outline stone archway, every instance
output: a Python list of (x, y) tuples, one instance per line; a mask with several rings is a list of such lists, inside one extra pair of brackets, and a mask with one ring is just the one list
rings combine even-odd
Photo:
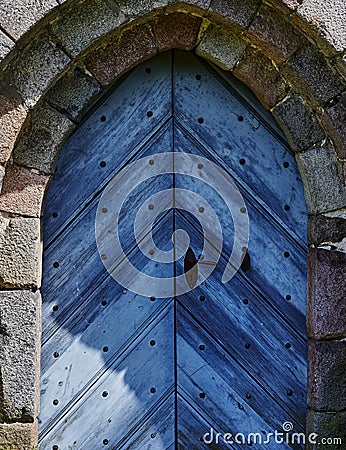
[(26, 15), (26, 20), (9, 27), (6, 18), (12, 16), (6, 6), (0, 34), (2, 55), (10, 50), (1, 64), (0, 87), (0, 179), (4, 176), (0, 204), (0, 287), (0, 336), (1, 340), (0, 417), (1, 444), (6, 448), (31, 448), (36, 443), (36, 417), (38, 413), (41, 250), (40, 220), (44, 196), (61, 147), (98, 95), (126, 71), (159, 52), (171, 48), (191, 50), (234, 74), (250, 87), (267, 109), (271, 110), (284, 130), (295, 153), (304, 183), (309, 215), (309, 233), (307, 323), (309, 339), (308, 432), (314, 431), (322, 436), (341, 436), (345, 417), (345, 384), (342, 374), (345, 369), (345, 255), (344, 251), (346, 191), (344, 177), (345, 165), (344, 104), (345, 98), (344, 23), (345, 7), (342, 1), (321, 2), (317, 0), (272, 0), (262, 4), (259, 0), (236, 1), (142, 2), (137, 1), (108, 3), (97, 0), (80, 3), (67, 2), (50, 10), (37, 10), (34, 15), (18, 10), (18, 17)]

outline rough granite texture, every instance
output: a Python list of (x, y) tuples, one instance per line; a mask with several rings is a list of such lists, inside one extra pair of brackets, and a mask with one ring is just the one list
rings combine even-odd
[(294, 84), (294, 88), (304, 96), (306, 96), (312, 100), (317, 104), (324, 104), (345, 90), (345, 85), (341, 77), (334, 73), (328, 64), (323, 54), (309, 44), (296, 52), (288, 62), (288, 66), (282, 69), (290, 77), (290, 81)]
[(0, 450), (36, 450), (37, 446), (38, 433), (37, 430), (37, 423), (15, 423), (11, 424), (0, 424)]
[(70, 60), (66, 54), (52, 43), (47, 36), (40, 36), (37, 40), (27, 46), (13, 63), (10, 75), (10, 80), (5, 80), (5, 86), (0, 86), (0, 91), (7, 88), (6, 84), (9, 83), (17, 89), (28, 107), (33, 107), (37, 102), (43, 93), (56, 76), (67, 66)]
[(124, 14), (111, 7), (109, 3), (103, 0), (92, 0), (79, 3), (70, 10), (68, 14), (52, 23), (51, 28), (53, 34), (59, 41), (70, 55), (76, 56), (92, 44), (100, 37), (122, 24), (126, 19)]
[(343, 51), (346, 47), (346, 4), (345, 0), (304, 0), (298, 10), (298, 14), (301, 18), (312, 26), (320, 35), (323, 39), (327, 40), (336, 51)]
[(132, 19), (142, 15), (151, 12), (154, 8), (152, 7), (158, 8), (166, 6), (168, 2), (167, 0), (155, 0), (157, 1), (149, 0), (134, 0), (130, 1), (126, 0), (114, 0), (115, 3), (122, 13), (123, 12), (126, 16)]
[(246, 33), (253, 45), (257, 45), (263, 49), (268, 57), (272, 58), (277, 64), (281, 63), (286, 60), (299, 48), (306, 42), (305, 38), (295, 30), (293, 26), (289, 22), (285, 20), (283, 16), (272, 8), (264, 5), (260, 9), (259, 13), (254, 19)]
[(333, 64), (337, 71), (338, 71), (345, 81), (346, 83), (346, 53), (345, 55), (336, 57), (333, 61)]
[(346, 439), (346, 412), (316, 412), (312, 410), (307, 410), (307, 436), (314, 432), (319, 436), (316, 442), (324, 438), (340, 438), (339, 443), (333, 441), (333, 445), (327, 444), (323, 447), (322, 445), (309, 443), (306, 447), (306, 450), (344, 450)]
[(219, 18), (229, 24), (231, 24), (237, 28), (243, 29), (249, 26), (253, 18), (256, 14), (260, 5), (260, 0), (212, 0), (210, 10), (224, 17)]
[(304, 103), (302, 98), (297, 95), (293, 95), (274, 108), (273, 112), (274, 116), (278, 121), (285, 133), (290, 144), (295, 151), (302, 151), (321, 141), (325, 135), (321, 126), (314, 115), (307, 107)]
[(262, 52), (251, 47), (248, 47), (244, 56), (233, 71), (234, 75), (250, 87), (259, 99), (267, 108), (271, 108), (286, 96), (289, 88), (285, 81), (270, 59), (265, 56)]
[(0, 163), (6, 162), (9, 158), (13, 149), (15, 141), (27, 115), (26, 111), (23, 107), (1, 95), (0, 96)]
[[(183, 7), (182, 5), (182, 1), (180, 0), (168, 0), (167, 2), (168, 6), (168, 10), (170, 6), (174, 6), (182, 8), (185, 10), (189, 10), (196, 11), (196, 7), (200, 8), (201, 9), (206, 10), (208, 9), (210, 5), (212, 0), (189, 0), (184, 2)], [(188, 8), (191, 7), (193, 8)]]
[(32, 170), (11, 165), (6, 167), (6, 174), (0, 198), (0, 211), (33, 217), (40, 217), (44, 194), (49, 180), (49, 176), (40, 175), (33, 172)]
[(346, 366), (346, 340), (342, 341), (309, 341), (308, 352), (309, 361), (310, 361), (308, 373), (308, 387), (307, 402), (309, 407), (316, 411), (341, 411), (346, 409), (346, 380), (345, 376)]
[(86, 74), (81, 69), (77, 68), (71, 73), (64, 76), (55, 84), (53, 88), (48, 91), (46, 98), (47, 102), (60, 111), (66, 114), (72, 119), (76, 120), (80, 114), (89, 103), (93, 96), (99, 92), (100, 88), (98, 84), (93, 78)]
[(346, 203), (346, 188), (343, 184), (339, 172), (339, 168), (336, 161), (335, 152), (331, 145), (326, 144), (325, 146), (314, 148), (296, 155), (298, 165), (304, 185), (306, 201), (309, 213), (321, 213), (339, 209), (345, 207)]
[(187, 14), (179, 13), (171, 13), (173, 14), (159, 16), (151, 22), (151, 26), (153, 33), (158, 45), (159, 50), (162, 51), (172, 48), (178, 48), (187, 50), (191, 50), (196, 44), (198, 34), (202, 21), (201, 19)]
[(308, 245), (319, 245), (323, 243), (340, 243), (346, 236), (346, 211), (343, 217), (329, 217), (322, 215), (309, 217), (308, 234)]
[(53, 173), (62, 143), (66, 140), (75, 125), (65, 116), (47, 106), (43, 105), (32, 112), (30, 120), (14, 150), (14, 160), (16, 164), (25, 166), (36, 169), (47, 174)]
[(33, 293), (29, 291), (1, 291), (0, 296), (0, 398), (0, 413), (8, 420), (15, 421), (34, 422), (39, 410), (38, 394), (39, 390), (39, 363), (41, 319), (41, 298), (39, 292)]
[(15, 44), (8, 36), (1, 31), (0, 32), (0, 61), (11, 51)]
[(307, 305), (307, 329), (309, 337), (316, 340), (323, 339), (338, 339), (346, 337), (346, 298), (345, 294), (346, 290), (346, 254), (342, 252), (325, 250), (316, 248), (310, 248), (308, 256), (308, 295), (309, 301)]
[(271, 4), (269, 5), (273, 6), (285, 14), (289, 14), (296, 10), (301, 4), (303, 0), (266, 0), (266, 3)]
[(229, 70), (233, 69), (237, 62), (240, 60), (244, 53), (246, 48), (246, 44), (238, 35), (233, 34), (228, 28), (211, 25), (204, 34), (202, 39), (196, 50), (196, 53), (201, 56), (216, 64), (224, 70)]
[(51, 9), (58, 6), (55, 0), (42, 0), (38, 1), (26, 0), (17, 1), (9, 0), (0, 0), (0, 7), (1, 11), (0, 20), (0, 24), (7, 33), (17, 40), (32, 26), (40, 19)]
[(13, 218), (8, 218), (4, 213), (0, 213), (0, 287), (19, 288), (39, 288), (41, 280), (41, 260), (42, 256), (41, 239), (41, 227), (40, 220), (35, 218), (25, 218), (21, 217)]
[(324, 109), (324, 115), (322, 121), (325, 127), (334, 143), (338, 156), (342, 159), (346, 160), (346, 93), (340, 98), (339, 102), (332, 106)]
[(157, 45), (150, 28), (146, 25), (141, 24), (119, 33), (110, 40), (94, 50), (96, 51), (91, 52), (86, 59), (86, 65), (100, 83), (101, 85), (105, 86), (112, 82), (118, 76), (141, 62), (154, 56), (157, 52)]

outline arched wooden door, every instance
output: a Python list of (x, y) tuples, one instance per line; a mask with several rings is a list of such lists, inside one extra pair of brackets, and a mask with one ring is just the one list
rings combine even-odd
[[(162, 54), (138, 67), (114, 87), (78, 129), (63, 149), (47, 200), (44, 218), (43, 322), (40, 439), (41, 449), (162, 449), (243, 448), (242, 439), (250, 439), (254, 448), (260, 448), (267, 439), (267, 449), (278, 449), (278, 444), (269, 433), (282, 432), (283, 423), (288, 431), (292, 422), (295, 432), (304, 432), (306, 375), (305, 301), (306, 217), (302, 183), (293, 156), (271, 117), (235, 79), (186, 52), (173, 51)], [(235, 239), (234, 231), (238, 215), (230, 214), (225, 199), (233, 189), (226, 177), (233, 179), (243, 198), (242, 214), (248, 215), (250, 227), (248, 252), (237, 274), (225, 284), (222, 279)], [(208, 204), (212, 206), (223, 232), (222, 254), (218, 263), (203, 258), (203, 219), (208, 216)], [(155, 253), (172, 250), (172, 234), (182, 228), (190, 235), (190, 250), (173, 262), (155, 260)], [(191, 268), (187, 292), (177, 291), (177, 284), (165, 296), (149, 295), (163, 279), (183, 276), (186, 268)], [(131, 288), (137, 281), (124, 262), (129, 260), (137, 270), (150, 276), (143, 286), (144, 295)], [(135, 238), (134, 222), (140, 229), (147, 214), (155, 214), (151, 242), (145, 230)], [(159, 193), (171, 189), (181, 189), (180, 206), (171, 207)], [(126, 258), (111, 255), (115, 228)], [(203, 264), (215, 270), (201, 283), (194, 277)], [(108, 197), (104, 194), (120, 173), (121, 181)], [(109, 215), (114, 207), (122, 210), (116, 224)], [(205, 180), (208, 167), (219, 167), (219, 177), (212, 174)], [(122, 280), (110, 276), (124, 263)], [(178, 169), (179, 154), (192, 155)], [(126, 192), (146, 174), (145, 179), (126, 197)], [(303, 448), (303, 445), (284, 443), (279, 448)], [(213, 234), (217, 227), (212, 218), (208, 229)], [(233, 437), (215, 437), (219, 433), (232, 433)], [(149, 176), (153, 168), (158, 171), (155, 176)], [(190, 198), (187, 191), (199, 194)]]

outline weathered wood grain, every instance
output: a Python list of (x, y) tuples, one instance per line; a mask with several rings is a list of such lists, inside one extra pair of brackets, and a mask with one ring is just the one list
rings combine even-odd
[[(208, 70), (191, 55), (180, 51), (175, 58), (174, 89), (175, 113), (185, 127), (189, 129), (196, 139), (205, 143), (222, 165), (230, 168), (267, 206), (271, 210), (305, 243), (306, 239), (306, 208), (304, 199), (301, 195), (303, 188), (293, 155), (268, 131), (267, 121), (261, 120), (249, 108), (245, 98), (241, 102)], [(284, 210), (286, 204), (290, 206), (290, 213)], [(289, 164), (287, 168), (283, 166), (285, 162)], [(196, 75), (200, 75), (200, 79), (196, 80)], [(241, 165), (241, 159), (246, 163)], [(199, 119), (204, 120), (201, 124)]]
[(138, 68), (100, 106), (97, 110), (74, 134), (66, 145), (63, 153), (59, 160), (54, 178), (54, 189), (49, 190), (45, 215), (46, 221), (45, 245), (48, 245), (55, 235), (75, 217), (93, 198), (102, 188), (115, 172), (126, 164), (140, 150), (144, 143), (150, 141), (161, 126), (171, 115), (171, 73), (170, 54), (165, 54), (159, 59), (154, 59), (151, 63), (151, 72), (147, 73), (144, 65)]
[[(64, 148), (48, 195), (44, 219), (43, 324), (40, 432), (40, 449), (51, 450), (55, 444), (60, 449), (98, 450), (103, 449), (242, 449), (243, 445), (219, 443), (208, 446), (200, 438), (212, 428), (220, 433), (268, 433), (280, 430), (285, 420), (294, 423), (295, 431), (304, 431), (306, 400), (305, 269), (307, 220), (302, 184), (293, 156), (288, 150), (282, 134), (270, 116), (238, 81), (188, 53), (174, 51), (162, 54), (138, 67), (101, 100), (94, 112), (88, 116)], [(135, 184), (144, 173), (119, 172), (130, 163), (141, 159), (162, 152), (185, 152), (203, 157), (219, 165), (225, 171), (216, 182), (218, 192), (207, 183), (211, 173), (201, 167), (198, 178), (178, 174), (181, 169), (173, 156), (174, 173), (142, 181), (125, 199), (121, 195)], [(230, 192), (227, 176), (232, 177), (244, 199), (250, 222), (249, 254), (252, 262), (246, 271), (241, 269), (227, 284), (221, 282), (234, 242), (234, 221), (240, 210), (239, 198), (234, 195), (233, 218), (224, 200)], [(154, 298), (155, 285), (146, 284), (146, 295), (135, 294), (130, 290), (139, 283), (127, 268), (127, 258), (138, 269), (149, 275), (164, 278), (184, 275), (184, 261), (188, 245), (197, 259), (195, 287), (189, 292), (176, 296), (181, 284), (173, 284), (168, 298)], [(95, 234), (95, 221), (101, 196), (118, 177), (122, 184), (103, 197), (99, 226), (102, 254), (98, 251)], [(119, 227), (119, 237), (125, 256), (114, 253), (111, 239), (113, 225)], [(108, 272), (120, 271), (130, 288), (126, 290), (111, 277)], [(114, 224), (113, 202), (124, 201), (118, 223)], [(159, 193), (173, 188), (180, 189), (172, 199)], [(203, 282), (203, 264), (208, 264), (212, 274)], [(208, 250), (204, 249), (203, 226), (208, 236)], [(224, 240), (220, 243), (217, 220), (222, 230)], [(186, 167), (186, 173), (195, 174), (196, 168)], [(170, 172), (171, 163), (158, 169)], [(219, 245), (223, 247), (221, 258), (217, 262)], [(276, 450), (277, 443), (272, 442), (266, 447)], [(176, 263), (167, 261), (178, 254)]]

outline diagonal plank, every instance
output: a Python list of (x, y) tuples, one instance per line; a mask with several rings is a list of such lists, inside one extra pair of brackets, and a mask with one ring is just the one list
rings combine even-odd
[[(140, 66), (118, 82), (74, 134), (63, 150), (48, 198), (45, 214), (45, 242), (43, 288), (43, 327), (40, 438), (42, 450), (54, 448), (92, 450), (104, 448), (121, 449), (195, 449), (210, 448), (199, 439), (212, 428), (220, 432), (265, 433), (280, 430), (283, 422), (290, 420), (298, 431), (304, 430), (306, 362), (305, 309), (305, 207), (301, 181), (293, 158), (268, 115), (232, 79), (188, 53), (175, 51), (162, 54)], [(114, 176), (130, 162), (159, 152), (193, 152), (219, 164), (236, 180), (245, 200), (251, 225), (249, 248), (251, 264), (227, 283), (221, 284), (222, 274), (234, 243), (233, 222), (220, 195), (196, 179), (170, 174), (144, 182), (125, 199), (119, 222), (120, 239), (127, 258), (140, 270), (159, 279), (184, 274), (184, 255), (174, 264), (150, 259), (148, 251), (152, 237), (158, 251), (172, 251), (172, 233), (182, 228), (190, 236), (190, 246), (198, 259), (203, 247), (202, 225), (189, 211), (197, 211), (191, 195), (182, 195), (175, 205), (181, 209), (164, 211), (154, 222), (153, 237), (148, 229), (152, 219), (145, 214), (151, 198), (158, 199), (158, 192), (174, 187), (196, 192), (213, 207), (224, 232), (222, 257), (211, 276), (196, 288), (177, 298), (159, 298), (135, 294), (111, 279), (100, 258), (95, 241), (95, 216), (101, 193)], [(211, 214), (207, 225), (212, 255), (219, 244)], [(126, 261), (113, 254), (111, 270), (121, 267), (126, 279)], [(214, 448), (241, 449), (241, 445), (218, 443)], [(143, 229), (136, 238), (134, 231), (136, 217)], [(107, 241), (107, 233), (113, 231), (105, 226), (101, 239)], [(139, 178), (134, 172), (123, 183)], [(267, 448), (277, 449), (271, 442)], [(110, 244), (105, 253), (113, 251)]]
[[(229, 82), (226, 86), (191, 54), (177, 51), (174, 63), (174, 106), (175, 116), (180, 118), (183, 123), (190, 128), (197, 140), (201, 139), (207, 143), (224, 163), (230, 166), (254, 192), (258, 193), (265, 202), (305, 243), (306, 239), (306, 208), (304, 198), (301, 194), (303, 190), (302, 183), (293, 156), (288, 151), (268, 130), (268, 125), (264, 126), (261, 122), (266, 121), (259, 116), (254, 114), (243, 97), (242, 102), (232, 92), (232, 86)], [(283, 207), (287, 204), (297, 212), (289, 215)], [(284, 167), (283, 162), (289, 163), (288, 168)], [(263, 109), (258, 102), (257, 109)], [(291, 189), (282, 189), (283, 185)]]
[[(171, 301), (157, 320), (136, 339), (125, 354), (118, 358), (108, 370), (103, 372), (77, 399), (73, 399), (70, 406), (55, 418), (46, 424), (46, 428), (41, 431), (41, 439), (45, 448), (50, 448), (58, 442), (62, 448), (72, 447), (96, 449), (102, 447), (102, 439), (108, 439), (117, 449), (117, 443), (121, 442), (124, 438), (149, 410), (155, 411), (157, 406), (172, 388), (173, 384), (173, 305)], [(60, 388), (63, 393), (64, 386), (73, 385), (73, 381), (69, 374), (69, 366), (67, 366), (66, 378)], [(92, 359), (97, 357), (97, 353), (85, 345), (85, 358)], [(156, 341), (156, 345), (150, 345), (151, 341)], [(97, 426), (95, 426), (95, 417), (97, 417)]]
[[(305, 267), (306, 251), (292, 236), (287, 228), (282, 226), (273, 220), (271, 214), (259, 204), (253, 196), (248, 193), (246, 185), (242, 183), (239, 188), (246, 203), (250, 221), (250, 236), (248, 251), (251, 258), (251, 268), (243, 274), (250, 284), (263, 293), (275, 310), (279, 312), (283, 317), (287, 317), (287, 311), (292, 311), (289, 316), (291, 324), (298, 330), (301, 335), (305, 336), (305, 313), (306, 271)], [(222, 186), (218, 193), (200, 181), (190, 177), (183, 177), (176, 175), (176, 188), (184, 187), (200, 194), (214, 208), (221, 223), (223, 232), (223, 255), (227, 260), (234, 245), (234, 223), (231, 215), (221, 195), (228, 195), (228, 186)], [(197, 155), (207, 156), (208, 152), (201, 144), (194, 141), (175, 127), (175, 150), (192, 152)], [(290, 295), (290, 303), (286, 299), (286, 295)], [(297, 313), (293, 313), (292, 308), (297, 309)], [(209, 159), (213, 160), (212, 155), (209, 154)], [(192, 211), (195, 205), (190, 205)], [(211, 230), (208, 234), (212, 234)]]
[(111, 176), (113, 172), (126, 163), (140, 148), (143, 142), (150, 140), (162, 125), (172, 114), (171, 83), (171, 56), (167, 53), (159, 58), (153, 59), (150, 63), (151, 72), (147, 73), (146, 69), (148, 65), (138, 67), (127, 78), (112, 94), (107, 93), (107, 97), (99, 107), (73, 135), (64, 148), (64, 152), (59, 160), (54, 178), (54, 190), (50, 189), (47, 200), (47, 210), (45, 214), (45, 223), (47, 231), (45, 235), (45, 245), (49, 244), (53, 237), (77, 215), (94, 196)]

